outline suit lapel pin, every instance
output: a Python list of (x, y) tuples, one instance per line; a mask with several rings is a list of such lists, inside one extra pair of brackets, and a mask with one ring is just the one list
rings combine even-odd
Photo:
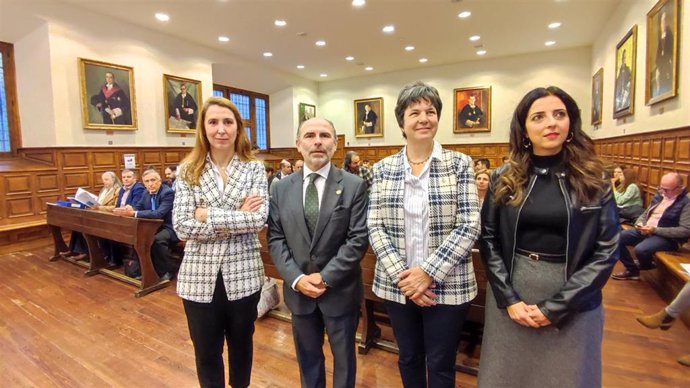
[(336, 195), (341, 195), (342, 191), (342, 188), (340, 187), (338, 187), (336, 191)]

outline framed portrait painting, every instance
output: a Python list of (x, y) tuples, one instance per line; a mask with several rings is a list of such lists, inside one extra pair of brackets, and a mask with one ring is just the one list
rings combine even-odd
[(354, 100), (354, 121), (355, 137), (361, 138), (374, 137), (382, 137), (384, 125), (383, 120), (383, 98), (378, 98), (362, 99)]
[(203, 102), (201, 94), (201, 81), (195, 80), (164, 74), (163, 77), (164, 99), (164, 107), (166, 114), (165, 124), (167, 132), (174, 133), (195, 133), (197, 122), (199, 105)]
[(137, 130), (137, 122), (133, 67), (112, 64), (83, 58), (79, 58), (80, 90), (83, 127), (87, 129), (128, 130)]
[(592, 92), (591, 123), (593, 125), (597, 125), (601, 124), (602, 120), (603, 92), (603, 68), (600, 68), (594, 75), (592, 78)]
[(491, 128), (491, 87), (474, 87), (472, 88), (462, 88), (454, 89), (454, 133), (490, 132)]
[(636, 65), (637, 29), (637, 25), (634, 25), (616, 46), (615, 76), (613, 117), (618, 118), (634, 114), (634, 105)]
[(312, 118), (316, 117), (316, 107), (317, 106), (304, 103), (299, 103), (298, 112), (299, 117), (298, 124), (298, 128), (305, 121)]
[(656, 4), (647, 14), (647, 29), (645, 93), (645, 104), (650, 105), (677, 96), (678, 78), (678, 59), (680, 12), (680, 0), (659, 0)]

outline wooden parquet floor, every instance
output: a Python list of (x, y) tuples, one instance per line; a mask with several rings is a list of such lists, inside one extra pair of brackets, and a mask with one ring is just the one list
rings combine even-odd
[[(197, 387), (193, 350), (181, 302), (172, 286), (139, 299), (133, 296), (134, 288), (104, 276), (84, 277), (82, 268), (66, 262), (48, 262), (52, 247), (19, 247), (25, 251), (9, 253), (7, 249), (0, 253), (0, 387)], [(634, 315), (658, 311), (665, 305), (645, 283), (610, 281), (605, 290), (604, 387), (690, 387), (690, 369), (677, 364), (676, 358), (690, 352), (690, 331), (680, 323), (667, 332), (647, 330), (635, 322)], [(299, 388), (299, 378), (289, 324), (272, 318), (258, 320), (256, 327), (252, 386), (256, 388)], [(400, 388), (395, 354), (373, 348), (368, 355), (358, 355), (357, 388)], [(476, 377), (457, 373), (458, 387), (476, 387)], [(329, 382), (332, 376), (331, 357), (327, 350), (327, 370)]]

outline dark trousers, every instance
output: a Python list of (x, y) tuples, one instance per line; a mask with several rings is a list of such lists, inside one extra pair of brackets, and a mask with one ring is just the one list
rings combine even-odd
[(151, 256), (154, 267), (158, 275), (161, 276), (170, 271), (169, 258), (169, 246), (171, 242), (176, 236), (168, 229), (162, 229), (157, 232), (151, 248)]
[(399, 355), (398, 364), (404, 388), (455, 388), (455, 361), (463, 325), (470, 303), (459, 305), (438, 305), (431, 307), (420, 307), (407, 299), (405, 304), (387, 301), (385, 303), (399, 349)]
[[(653, 256), (656, 252), (663, 251), (675, 251), (679, 248), (679, 244), (675, 241), (670, 239), (655, 235), (645, 236), (635, 229), (629, 229), (621, 232), (619, 240), (620, 256), (620, 260), (624, 265), (627, 270), (634, 273), (638, 273), (640, 269), (645, 270), (654, 268), (653, 263)], [(626, 246), (634, 246), (634, 251), (639, 263), (639, 269), (634, 260), (627, 249)]]
[(324, 329), (327, 334), (334, 361), (333, 374), (333, 388), (354, 388), (356, 372), (355, 335), (358, 318), (358, 311), (337, 317), (324, 316), (317, 306), (313, 313), (304, 315), (292, 315), (293, 336), (300, 370), (301, 388), (326, 388), (325, 365), (325, 358), (323, 353)]
[(194, 348), (198, 378), (201, 388), (224, 388), (224, 368), (222, 356), (224, 338), (228, 347), (229, 377), (230, 386), (234, 388), (247, 388), (250, 383), (253, 355), (253, 345), (254, 323), (257, 317), (257, 306), (261, 291), (238, 300), (228, 301), (222, 277), (219, 273), (217, 278), (212, 303), (199, 303), (182, 299)]

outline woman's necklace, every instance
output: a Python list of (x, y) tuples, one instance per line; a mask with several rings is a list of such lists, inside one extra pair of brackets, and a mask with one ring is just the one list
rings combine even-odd
[(407, 156), (408, 163), (411, 165), (416, 166), (425, 164), (430, 158), (431, 155), (429, 155), (423, 160), (419, 162), (414, 162)]

